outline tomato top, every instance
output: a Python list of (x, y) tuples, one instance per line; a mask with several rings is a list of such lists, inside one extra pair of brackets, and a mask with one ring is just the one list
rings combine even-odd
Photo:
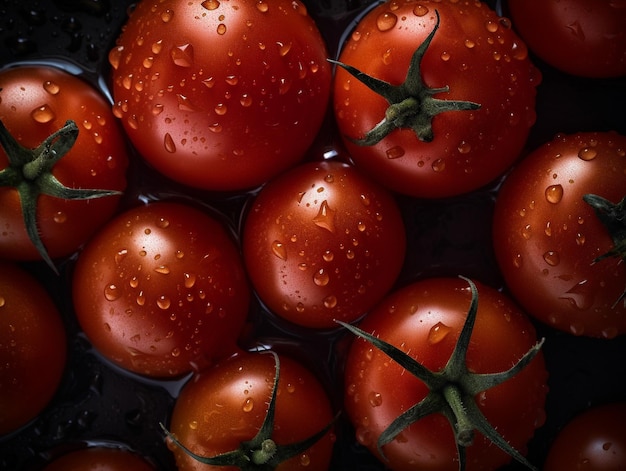
[(193, 2), (185, 0), (167, 0), (156, 5), (142, 1), (136, 6), (109, 56), (113, 71), (114, 112), (120, 118), (131, 140), (145, 159), (170, 178), (195, 187), (214, 190), (240, 190), (257, 186), (301, 159), (317, 134), (327, 107), (331, 76), (325, 45), (315, 24), (302, 3), (290, 0), (263, 2), (232, 0)]
[[(465, 193), (487, 184), (505, 171), (518, 156), (535, 121), (535, 89), (540, 81), (540, 73), (529, 60), (526, 46), (513, 31), (509, 21), (498, 17), (484, 2), (473, 2), (405, 0), (401, 2), (386, 2), (373, 9), (360, 21), (343, 48), (339, 60), (371, 77), (363, 84), (364, 76), (355, 77), (338, 67), (334, 84), (334, 110), (344, 141), (356, 164), (387, 186), (399, 192), (418, 197), (442, 197)], [(393, 123), (389, 133), (378, 142), (368, 143), (364, 138), (372, 129)], [(467, 107), (454, 111), (446, 110), (451, 101), (477, 104), (478, 108)], [(406, 117), (399, 120), (396, 106), (401, 102), (410, 105), (403, 113)], [(417, 50), (434, 30), (434, 36), (425, 50)], [(431, 99), (440, 100), (426, 107)]]

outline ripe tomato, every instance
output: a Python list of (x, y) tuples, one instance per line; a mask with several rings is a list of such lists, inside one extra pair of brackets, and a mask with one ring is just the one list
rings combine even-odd
[[(536, 428), (543, 424), (547, 374), (541, 350), (515, 377), (475, 393), (464, 389), (464, 378), (469, 377), (478, 382), (483, 381), (479, 374), (499, 373), (508, 370), (536, 344), (535, 330), (529, 320), (511, 300), (493, 288), (476, 283), (478, 301), (473, 330), (464, 357), (457, 358), (451, 375), (443, 374), (444, 367), (449, 368), (453, 350), (460, 344), (460, 332), (469, 315), (470, 304), (474, 299), (466, 281), (458, 278), (432, 278), (415, 282), (391, 294), (363, 319), (358, 327), (406, 353), (409, 362), (414, 360), (432, 372), (439, 372), (438, 387), (432, 387), (412, 374), (405, 363), (401, 365), (371, 343), (361, 338), (355, 340), (348, 353), (345, 372), (345, 408), (355, 428), (357, 440), (369, 449), (393, 471), (421, 469), (459, 471), (459, 460), (451, 421), (460, 429), (461, 423), (453, 413), (453, 401), (442, 397), (448, 391), (457, 390), (462, 398), (460, 408), (470, 413), (478, 411), (512, 448), (523, 454), (527, 443)], [(469, 415), (469, 424), (477, 429), (471, 446), (465, 448), (466, 470), (495, 470), (512, 459), (481, 432), (482, 421)], [(426, 398), (428, 393), (431, 407), (423, 417), (400, 429), (383, 444), (377, 442), (395, 419)], [(459, 440), (464, 439), (466, 434), (456, 431)]]
[(515, 29), (526, 42), (530, 50), (547, 63), (567, 73), (579, 76), (596, 78), (603, 77), (616, 77), (626, 75), (626, 10), (620, 1), (575, 0), (508, 0), (506, 4)]
[(33, 419), (43, 410), (53, 397), (61, 381), (66, 363), (67, 348), (65, 328), (57, 308), (45, 289), (34, 277), (17, 265), (10, 262), (0, 261), (0, 436), (13, 432)]
[(170, 0), (157, 3), (138, 2), (109, 57), (113, 70), (114, 113), (120, 118), (132, 142), (146, 160), (162, 173), (184, 184), (211, 190), (239, 190), (255, 187), (302, 159), (320, 127), (328, 104), (331, 76), (325, 45), (317, 28), (303, 4), (297, 0), (278, 0), (270, 2), (231, 0), (192, 2), (185, 0)]
[[(203, 457), (211, 457), (235, 450), (242, 450), (246, 456), (251, 456), (246, 448), (260, 431), (278, 447), (275, 454), (280, 455), (281, 448), (312, 437), (326, 429), (333, 421), (333, 412), (325, 391), (315, 376), (301, 364), (286, 356), (274, 357), (266, 353), (245, 353), (236, 355), (193, 377), (183, 388), (175, 404), (171, 419), (171, 431), (180, 443), (192, 452)], [(276, 465), (265, 468), (256, 464), (250, 467), (216, 466), (202, 464), (170, 441), (170, 447), (174, 454), (179, 471), (203, 470), (268, 469), (279, 471), (319, 471), (328, 470), (335, 436), (328, 430), (313, 445)], [(273, 424), (267, 430), (263, 430), (269, 408), (274, 408)], [(274, 392), (275, 381), (279, 381)]]
[(626, 423), (626, 402), (617, 402), (601, 405), (597, 405), (580, 413), (563, 427), (550, 447), (544, 466), (544, 471), (568, 471), (577, 470), (600, 471), (617, 471), (626, 469), (626, 434), (624, 434), (624, 423)]
[(243, 253), (249, 276), (258, 295), (273, 313), (289, 321), (302, 326), (327, 329), (337, 327), (335, 319), (350, 322), (360, 317), (388, 292), (399, 274), (405, 253), (406, 241), (403, 220), (395, 201), (384, 188), (371, 181), (352, 166), (336, 161), (305, 163), (270, 181), (260, 192), (250, 207), (243, 228)]
[[(112, 217), (119, 203), (119, 192), (125, 189), (128, 157), (124, 136), (104, 96), (87, 82), (61, 69), (43, 66), (23, 66), (5, 69), (0, 72), (0, 120), (13, 137), (3, 134), (0, 149), (0, 257), (16, 260), (35, 260), (43, 258), (52, 265), (51, 258), (64, 257), (73, 253), (106, 221)], [(62, 128), (63, 132), (41, 147), (42, 143)], [(73, 120), (76, 125), (68, 129), (67, 120)], [(83, 189), (102, 189), (110, 191), (87, 191)], [(17, 148), (13, 139), (26, 149)], [(28, 154), (27, 149), (34, 149), (34, 154)]]
[[(611, 234), (594, 210), (582, 197), (587, 194), (596, 194), (614, 203), (619, 203), (626, 194), (626, 175), (624, 168), (626, 157), (626, 137), (612, 132), (598, 132), (556, 136), (552, 141), (542, 145), (520, 162), (503, 183), (496, 202), (493, 225), (494, 248), (498, 262), (509, 290), (530, 315), (553, 327), (575, 335), (605, 338), (611, 338), (626, 332), (626, 304), (621, 298), (626, 288), (626, 271), (623, 248), (612, 257), (596, 260), (618, 246), (620, 236), (622, 247), (624, 242), (623, 229), (615, 228), (616, 240), (612, 240)], [(619, 213), (616, 221), (619, 227)]]
[[(418, 197), (443, 197), (465, 193), (487, 184), (503, 173), (517, 158), (535, 121), (535, 89), (540, 81), (540, 73), (529, 60), (526, 47), (513, 31), (508, 20), (500, 18), (484, 3), (476, 1), (439, 1), (404, 0), (384, 3), (373, 9), (361, 20), (341, 51), (340, 62), (357, 69), (371, 77), (368, 86), (342, 68), (337, 69), (334, 85), (334, 111), (344, 141), (356, 164), (388, 187), (399, 192)], [(434, 36), (428, 46), (427, 38), (432, 32)], [(414, 54), (420, 45), (426, 49)]]
[(126, 449), (100, 446), (94, 446), (72, 451), (58, 457), (45, 466), (42, 471), (148, 471), (153, 471), (156, 469), (140, 456)]
[(180, 203), (168, 202), (155, 202), (131, 209), (113, 219), (88, 243), (78, 258), (73, 277), (73, 299), (77, 317), (87, 337), (105, 357), (122, 367), (139, 374), (155, 377), (175, 377), (206, 366), (220, 357), (231, 355), (236, 349), (235, 343), (246, 317), (250, 296), (250, 291), (239, 252), (233, 240), (220, 222), (202, 211)]

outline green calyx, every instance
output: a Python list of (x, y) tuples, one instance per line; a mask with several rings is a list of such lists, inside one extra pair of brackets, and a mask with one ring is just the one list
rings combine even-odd
[(275, 376), (267, 411), (264, 421), (256, 436), (250, 440), (242, 442), (238, 449), (211, 457), (200, 456), (187, 448), (170, 432), (160, 423), (162, 429), (170, 440), (187, 454), (196, 460), (207, 465), (236, 467), (243, 471), (274, 471), (279, 464), (304, 452), (321, 439), (331, 428), (334, 421), (315, 434), (305, 440), (280, 446), (272, 439), (276, 402), (277, 389), (280, 373), (280, 363), (277, 353), (269, 351), (275, 359)]
[[(596, 258), (593, 262), (596, 263), (608, 258), (620, 258), (626, 262), (626, 196), (618, 203), (614, 203), (602, 197), (592, 194), (587, 194), (583, 196), (583, 200), (593, 208), (598, 218), (608, 231), (614, 243), (614, 247), (606, 253)], [(614, 309), (623, 299), (626, 303), (626, 286), (624, 290), (612, 306)]]
[(474, 110), (480, 108), (480, 104), (468, 101), (446, 100), (435, 98), (435, 94), (448, 92), (450, 87), (434, 88), (427, 88), (422, 79), (420, 69), (422, 59), (432, 40), (439, 26), (440, 20), (439, 14), (436, 10), (437, 21), (432, 31), (421, 45), (417, 48), (412, 57), (404, 82), (399, 85), (394, 85), (370, 76), (351, 66), (338, 61), (327, 59), (332, 63), (343, 68), (373, 91), (386, 99), (389, 104), (383, 119), (362, 138), (353, 140), (356, 144), (366, 146), (377, 144), (394, 130), (404, 128), (413, 130), (420, 141), (429, 142), (433, 140), (432, 120), (437, 115), (444, 112)]
[(54, 166), (75, 144), (79, 131), (75, 121), (68, 120), (63, 127), (45, 139), (38, 147), (31, 149), (23, 147), (9, 132), (0, 120), (0, 144), (6, 153), (9, 165), (0, 171), (0, 187), (12, 187), (16, 189), (19, 195), (25, 227), (30, 240), (37, 249), (43, 260), (57, 273), (57, 270), (47, 251), (41, 239), (37, 223), (37, 202), (39, 195), (43, 194), (66, 200), (83, 200), (118, 195), (122, 193), (118, 191), (99, 189), (79, 189), (67, 187), (57, 180), (52, 171)]
[(506, 440), (489, 422), (480, 409), (476, 401), (477, 395), (514, 377), (527, 366), (540, 350), (544, 340), (539, 341), (514, 365), (508, 370), (502, 372), (486, 374), (473, 373), (467, 369), (466, 357), (478, 307), (478, 292), (474, 283), (469, 279), (461, 277), (469, 283), (472, 295), (471, 303), (466, 320), (454, 349), (446, 365), (442, 370), (435, 372), (428, 369), (398, 348), (352, 325), (340, 322), (345, 327), (356, 335), (366, 340), (387, 355), (410, 373), (425, 383), (429, 390), (427, 396), (398, 416), (380, 435), (377, 444), (380, 455), (384, 457), (383, 447), (394, 439), (402, 430), (429, 414), (438, 413), (442, 414), (448, 419), (455, 434), (460, 471), (465, 470), (465, 448), (472, 445), (475, 429), (515, 459), (533, 471), (537, 469), (518, 451), (511, 446)]

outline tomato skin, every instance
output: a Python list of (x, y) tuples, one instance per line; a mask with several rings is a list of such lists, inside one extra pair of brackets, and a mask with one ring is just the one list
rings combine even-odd
[[(387, 461), (378, 454), (376, 443), (379, 435), (397, 416), (424, 398), (428, 391), (425, 384), (407, 372), (385, 354), (362, 339), (355, 339), (346, 358), (345, 383), (345, 409), (356, 430), (356, 438), (393, 471), (422, 469), (458, 471), (458, 461), (452, 428), (444, 415), (431, 414), (404, 429), (397, 438), (382, 448)], [(389, 295), (359, 323), (360, 328), (401, 349), (432, 371), (440, 371), (448, 361), (465, 320), (471, 297), (467, 283), (458, 278), (432, 278), (415, 282)], [(510, 299), (488, 286), (476, 283), (479, 293), (478, 311), (467, 357), (467, 365), (472, 372), (483, 373), (503, 371), (509, 368), (536, 343), (535, 331), (528, 319)], [(538, 356), (517, 376), (481, 394), (478, 403), (485, 416), (512, 446), (523, 453), (536, 428), (543, 424), (547, 374), (542, 353)], [(466, 448), (467, 470), (493, 470), (509, 462), (511, 458), (476, 431), (473, 445)]]
[(124, 449), (118, 448), (98, 446), (94, 446), (72, 451), (58, 457), (45, 466), (42, 471), (151, 471), (156, 469), (140, 456), (130, 451)]
[[(75, 188), (105, 189), (123, 191), (126, 187), (126, 171), (128, 164), (128, 150), (122, 130), (112, 113), (110, 105), (99, 91), (82, 79), (58, 68), (43, 66), (20, 66), (0, 70), (0, 87), (2, 94), (0, 105), (0, 118), (12, 135), (25, 147), (35, 148), (70, 119), (75, 121), (79, 128), (79, 135), (72, 149), (55, 164), (52, 174), (64, 185)], [(105, 222), (112, 217), (118, 208), (120, 196), (112, 196), (88, 200), (64, 200), (41, 194), (38, 199), (38, 230), (51, 258), (65, 257), (73, 253)], [(41, 256), (27, 235), (18, 194), (13, 187), (0, 187), (0, 215), (2, 227), (0, 234), (0, 257), (13, 260), (40, 260)], [(8, 161), (4, 149), (0, 146), (0, 170), (7, 167)]]
[(562, 134), (533, 151), (506, 177), (497, 197), (493, 222), (494, 250), (508, 289), (529, 314), (552, 327), (576, 335), (604, 338), (612, 338), (626, 332), (626, 305), (622, 302), (616, 303), (626, 285), (626, 267), (621, 259), (612, 257), (593, 263), (594, 259), (606, 253), (614, 247), (613, 240), (592, 209), (582, 198), (585, 194), (596, 194), (616, 203), (626, 194), (626, 175), (623, 171), (626, 147), (626, 137), (613, 132)]
[(619, 2), (587, 0), (507, 0), (507, 6), (514, 27), (525, 41), (532, 52), (552, 66), (572, 75), (594, 78), (618, 77), (626, 75), (626, 11)]
[(580, 413), (563, 427), (552, 444), (544, 464), (544, 471), (618, 471), (626, 468), (626, 436), (624, 432), (624, 424), (626, 420), (626, 402), (617, 402), (595, 406)]
[(189, 2), (185, 0), (168, 0), (155, 7), (147, 1), (137, 5), (109, 57), (113, 68), (114, 111), (120, 118), (132, 142), (146, 160), (162, 173), (187, 185), (212, 190), (241, 190), (255, 187), (301, 160), (320, 128), (328, 103), (331, 79), (325, 44), (315, 24), (300, 1), (283, 0), (266, 3), (244, 0), (223, 0), (219, 2)]
[(12, 262), (0, 261), (0, 436), (10, 433), (25, 425), (39, 414), (52, 399), (60, 384), (66, 366), (67, 348), (65, 328), (59, 312), (49, 294), (36, 278)]
[(230, 356), (236, 349), (236, 340), (246, 318), (250, 297), (250, 291), (239, 252), (234, 242), (220, 222), (202, 211), (180, 203), (160, 201), (140, 206), (122, 213), (105, 226), (89, 243), (79, 256), (73, 276), (73, 299), (77, 317), (87, 337), (105, 357), (122, 367), (139, 374), (154, 377), (176, 377), (204, 367), (223, 356)]
[(339, 60), (376, 78), (397, 86), (404, 82), (412, 54), (431, 32), (436, 24), (436, 10), (440, 16), (440, 25), (421, 63), (421, 72), (424, 83), (432, 88), (449, 86), (449, 92), (435, 94), (440, 99), (472, 101), (481, 105), (479, 110), (440, 113), (432, 121), (434, 139), (430, 142), (419, 141), (412, 129), (397, 129), (377, 144), (366, 146), (355, 144), (352, 139), (360, 139), (384, 117), (388, 102), (342, 69), (337, 69), (334, 84), (334, 112), (346, 146), (357, 166), (392, 190), (416, 197), (437, 198), (462, 194), (486, 185), (504, 172), (518, 158), (535, 119), (535, 89), (541, 79), (540, 73), (529, 60), (525, 45), (510, 28), (507, 21), (502, 20), (483, 2), (472, 2), (404, 0), (399, 2), (386, 2), (370, 11), (360, 22), (341, 52)]
[(335, 319), (350, 322), (360, 317), (386, 294), (397, 278), (401, 269), (405, 252), (406, 242), (403, 220), (395, 201), (387, 191), (370, 180), (350, 165), (336, 161), (324, 161), (303, 164), (269, 182), (260, 192), (252, 204), (245, 220), (243, 234), (243, 253), (249, 276), (258, 295), (273, 313), (296, 324), (310, 328), (330, 329), (338, 327)]
[[(275, 375), (275, 361), (270, 354), (245, 352), (234, 356), (194, 376), (182, 389), (173, 410), (170, 429), (180, 442), (192, 451), (202, 456), (211, 456), (237, 449), (241, 442), (252, 439), (259, 430), (265, 417)], [(321, 384), (313, 374), (301, 364), (287, 356), (280, 355), (280, 375), (277, 391), (274, 430), (272, 438), (279, 446), (306, 439), (328, 426), (333, 420), (333, 413), (329, 398)], [(281, 463), (275, 471), (313, 470), (318, 471), (328, 470), (335, 436), (330, 431), (304, 453)], [(221, 470), (230, 471), (238, 468), (203, 465), (186, 455), (181, 448), (169, 445), (175, 456), (179, 471)]]

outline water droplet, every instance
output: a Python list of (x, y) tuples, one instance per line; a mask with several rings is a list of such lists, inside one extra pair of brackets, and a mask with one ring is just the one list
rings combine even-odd
[(524, 226), (521, 231), (522, 237), (527, 240), (529, 240), (530, 239), (532, 234), (531, 226), (532, 225), (528, 224)]
[(300, 456), (300, 462), (301, 466), (306, 467), (308, 467), (311, 463), (311, 459), (309, 455), (310, 454), (304, 453)]
[(44, 124), (49, 122), (55, 119), (56, 115), (52, 108), (49, 105), (45, 104), (31, 111), (31, 116), (36, 122)]
[(465, 48), (466, 46), (469, 50), (470, 49), (474, 48), (476, 44), (475, 41), (474, 41), (470, 39), (466, 39), (464, 42)]
[(437, 158), (432, 164), (432, 169), (436, 172), (441, 172), (445, 170), (445, 160), (441, 158)]
[(121, 59), (121, 58), (124, 48), (121, 46), (113, 48), (109, 52), (108, 57), (109, 63), (112, 67), (114, 70), (118, 69)]
[(597, 156), (597, 152), (594, 148), (585, 147), (578, 152), (578, 157), (583, 160), (586, 161), (590, 161), (596, 158)]
[(278, 50), (280, 56), (283, 57), (287, 55), (291, 49), (292, 45), (292, 43), (291, 42), (287, 43), (277, 42)]
[(136, 301), (137, 305), (142, 306), (146, 305), (145, 304), (146, 299), (144, 294), (141, 290), (136, 299)]
[(386, 150), (386, 155), (388, 159), (396, 159), (402, 157), (405, 153), (405, 151), (403, 147), (399, 146), (395, 146), (390, 148)]
[(548, 251), (543, 254), (543, 258), (548, 265), (553, 266), (557, 266), (560, 262), (560, 257), (557, 251)]
[(326, 250), (322, 255), (323, 260), (327, 262), (331, 262), (334, 258), (334, 254), (332, 251), (328, 250)]
[(382, 396), (379, 392), (371, 391), (368, 395), (368, 401), (372, 407), (377, 407), (381, 405), (383, 401)]
[(197, 278), (195, 274), (186, 273), (182, 276), (184, 276), (184, 284), (185, 288), (191, 288), (195, 285), (196, 281)]
[(465, 141), (461, 141), (457, 147), (458, 152), (462, 154), (466, 154), (470, 152), (471, 150), (471, 144)]
[(521, 254), (516, 254), (513, 259), (513, 266), (517, 268), (521, 268), (523, 264), (523, 259)]
[(160, 265), (160, 266), (154, 268), (154, 271), (161, 274), (165, 274), (165, 275), (170, 273), (170, 268), (164, 265)]
[(218, 35), (223, 35), (227, 32), (227, 28), (225, 24), (221, 23), (217, 26), (217, 30), (216, 31)]
[(594, 295), (594, 289), (587, 279), (584, 279), (573, 286), (563, 295), (559, 298), (569, 302), (576, 308), (580, 310), (588, 310), (593, 305), (595, 296)]
[(394, 13), (390, 12), (384, 12), (378, 16), (376, 23), (378, 29), (382, 32), (387, 31), (391, 29), (396, 25), (398, 18)]
[(330, 295), (325, 298), (324, 297), (323, 304), (325, 308), (331, 309), (335, 308), (338, 302), (337, 298), (334, 295)]
[(499, 26), (497, 22), (491, 20), (487, 20), (485, 24), (485, 27), (487, 31), (493, 33), (497, 31)]
[(449, 52), (445, 51), (444, 51), (440, 54), (440, 58), (445, 62), (449, 61), (451, 57), (451, 55)]
[(246, 412), (250, 412), (253, 410), (254, 406), (254, 400), (251, 398), (246, 398), (244, 401), (242, 408), (243, 411)]
[(217, 9), (220, 5), (220, 4), (219, 0), (204, 0), (201, 4), (204, 8), (210, 11), (213, 10)]
[(425, 6), (421, 4), (419, 4), (414, 7), (413, 12), (416, 16), (421, 17), (425, 16), (429, 11), (429, 9)]
[(121, 293), (118, 287), (114, 284), (109, 284), (105, 287), (104, 292), (105, 299), (109, 301), (114, 301), (118, 299), (121, 295)]
[(215, 106), (214, 110), (217, 115), (222, 116), (226, 114), (227, 112), (227, 107), (225, 104), (221, 103)]
[(283, 260), (287, 260), (287, 250), (283, 243), (279, 241), (276, 240), (272, 242), (271, 247), (272, 252), (278, 257)]
[(318, 286), (325, 286), (329, 283), (330, 279), (328, 272), (323, 268), (321, 268), (314, 274), (313, 279), (314, 283)]
[(171, 301), (167, 296), (163, 295), (162, 295), (158, 297), (157, 301), (157, 305), (160, 309), (165, 310), (169, 309), (171, 305)]
[(172, 19), (174, 15), (174, 11), (170, 9), (166, 9), (165, 11), (161, 13), (161, 19), (164, 23), (168, 23)]
[(175, 153), (176, 151), (176, 146), (173, 140), (173, 139), (169, 133), (164, 134), (164, 147), (168, 153)]
[(66, 222), (67, 220), (67, 215), (65, 212), (59, 211), (55, 213), (53, 217), (53, 221), (58, 224), (61, 224)]
[(442, 341), (449, 333), (451, 331), (450, 327), (440, 322), (436, 323), (438, 324), (433, 325), (429, 331), (427, 339), (429, 344), (433, 345), (438, 343)]
[(330, 208), (326, 199), (321, 203), (320, 208), (318, 213), (313, 219), (314, 224), (331, 232), (335, 232), (334, 221), (336, 211)]
[(267, 12), (269, 10), (269, 6), (267, 2), (263, 0), (259, 0), (256, 6), (259, 11), (263, 13)]
[(45, 90), (52, 95), (54, 95), (58, 94), (60, 90), (60, 86), (54, 82), (52, 81), (45, 81), (43, 84), (44, 91)]
[(562, 186), (559, 184), (555, 185), (551, 185), (546, 188), (545, 193), (546, 200), (552, 204), (556, 204), (560, 202), (563, 196), (564, 191)]
[(173, 61), (175, 65), (182, 67), (192, 67), (194, 58), (193, 46), (190, 44), (185, 44), (180, 46), (174, 47), (171, 50), (170, 54)]
[(240, 99), (240, 104), (244, 107), (250, 107), (252, 104), (252, 98), (247, 94), (243, 94)]

